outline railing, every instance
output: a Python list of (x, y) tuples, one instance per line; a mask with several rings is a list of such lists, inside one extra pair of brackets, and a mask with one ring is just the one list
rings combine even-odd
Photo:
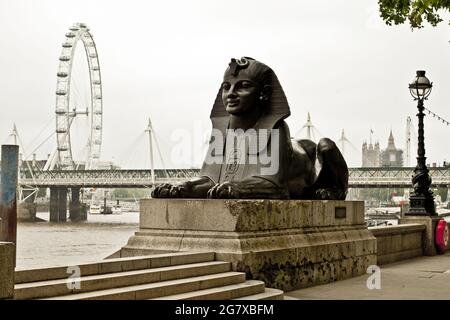
[[(91, 187), (151, 187), (153, 184), (150, 170), (62, 170), (60, 171), (43, 171), (35, 173), (33, 178), (22, 175), (19, 183), (23, 185), (39, 187), (66, 186)], [(155, 183), (177, 183), (198, 175), (199, 169), (193, 169), (186, 170), (182, 169), (171, 169), (169, 170), (155, 170)]]
[[(63, 170), (61, 171), (43, 171), (34, 173), (34, 178), (32, 178), (25, 173), (22, 173), (19, 183), (23, 185), (39, 187), (64, 186), (95, 187), (152, 187), (151, 170)], [(349, 184), (350, 188), (407, 188), (412, 186), (411, 179), (414, 172), (414, 168), (395, 168), (349, 168)], [(155, 171), (155, 183), (175, 183), (183, 181), (199, 175), (199, 169), (173, 169), (163, 170), (159, 169)], [(432, 187), (445, 187), (450, 186), (450, 168), (433, 167), (429, 168), (432, 179)]]
[[(351, 188), (373, 188), (378, 187), (383, 188), (390, 187), (405, 188), (412, 187), (412, 182), (411, 180), (414, 173), (414, 168), (400, 167), (391, 167), (387, 168), (351, 168), (349, 171), (349, 183)], [(432, 179), (432, 187), (446, 187), (450, 186), (450, 168), (436, 167), (429, 168), (429, 173)]]

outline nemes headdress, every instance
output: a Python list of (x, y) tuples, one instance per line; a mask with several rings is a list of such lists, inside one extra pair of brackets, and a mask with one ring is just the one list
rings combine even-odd
[[(277, 77), (271, 68), (264, 64), (250, 57), (243, 57), (240, 59), (231, 59), (229, 66), (225, 72), (225, 75), (237, 76), (243, 69), (248, 74), (256, 81), (264, 85), (270, 85), (272, 88), (272, 92), (268, 107), (265, 114), (262, 116), (265, 118), (271, 118), (264, 121), (268, 124), (277, 118), (274, 124), (278, 121), (287, 117), (290, 115), (290, 109), (286, 97)], [(215, 101), (210, 117), (211, 119), (219, 117), (227, 117), (229, 116), (222, 101), (222, 88), (220, 88)], [(271, 129), (269, 126), (267, 129)]]

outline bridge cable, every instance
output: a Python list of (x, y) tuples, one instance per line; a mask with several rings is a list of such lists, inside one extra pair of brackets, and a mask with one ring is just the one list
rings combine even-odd
[[(14, 133), (17, 137), (19, 144), (20, 145), (24, 153), (25, 151), (24, 145), (23, 143), (16, 126), (14, 123), (13, 135)], [(31, 176), (33, 183), (36, 184), (36, 180), (34, 172), (28, 161), (24, 161), (27, 166)], [(32, 193), (27, 196), (24, 200), (34, 195), (37, 196), (38, 188), (29, 187), (34, 191)], [(19, 199), (23, 199), (23, 190), (24, 190), (23, 186), (19, 188)], [(23, 160), (22, 163), (19, 163), (19, 175), (18, 179), (20, 180), (21, 173), (20, 175), (21, 167)]]
[[(52, 132), (51, 134), (32, 151), (25, 157), (25, 160), (29, 158), (28, 157), (38, 150), (41, 146), (47, 142), (48, 140), (54, 136), (55, 132)], [(41, 170), (42, 172), (43, 168), (41, 168), (38, 164), (37, 167), (38, 168), (40, 172)]]
[[(29, 144), (27, 147), (27, 148), (31, 148), (31, 147), (45, 131), (51, 124), (53, 122), (54, 124), (55, 120), (55, 114), (54, 116), (50, 118), (50, 119), (41, 130), (34, 138)], [(33, 152), (37, 150), (37, 148), (33, 151)], [(42, 144), (38, 145), (41, 146)], [(26, 157), (25, 159), (27, 159)]]
[(170, 176), (169, 175), (166, 168), (162, 155), (161, 151), (159, 147), (157, 136), (155, 129), (153, 127), (153, 140), (154, 138), (156, 148), (160, 159), (163, 167), (164, 173), (165, 171), (166, 176)]

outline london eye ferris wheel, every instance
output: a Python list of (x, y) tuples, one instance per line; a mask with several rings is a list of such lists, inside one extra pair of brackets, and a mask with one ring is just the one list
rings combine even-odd
[[(65, 35), (65, 40), (62, 45), (62, 51), (59, 57), (59, 65), (57, 73), (56, 104), (55, 112), (56, 114), (56, 129), (57, 143), (56, 158), (52, 167), (59, 169), (75, 169), (77, 165), (73, 150), (73, 138), (79, 136), (79, 132), (74, 132), (73, 124), (76, 117), (85, 117), (88, 121), (88, 125), (85, 133), (87, 141), (83, 141), (86, 151), (82, 160), (85, 169), (94, 169), (100, 157), (102, 138), (102, 117), (103, 113), (102, 100), (102, 85), (100, 67), (96, 46), (93, 37), (85, 23), (75, 23)], [(90, 79), (85, 79), (89, 83), (85, 91), (89, 91), (88, 96), (83, 103), (78, 103), (75, 98), (78, 93), (76, 86), (73, 81), (73, 67), (76, 48), (79, 44), (83, 45), (87, 62), (87, 67), (89, 76), (85, 75)]]

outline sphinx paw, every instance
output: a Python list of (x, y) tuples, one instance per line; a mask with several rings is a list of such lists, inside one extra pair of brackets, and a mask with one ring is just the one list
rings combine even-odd
[(158, 185), (152, 190), (151, 195), (152, 198), (168, 198), (170, 195), (170, 190), (172, 187), (172, 185), (170, 184), (164, 183), (166, 184), (160, 184)]
[(170, 198), (182, 198), (191, 197), (192, 195), (192, 184), (188, 181), (178, 185), (175, 185), (171, 187), (169, 192), (170, 196)]
[(208, 198), (213, 199), (230, 199), (237, 198), (239, 197), (239, 193), (238, 189), (236, 185), (230, 182), (224, 182), (220, 184), (217, 184), (208, 191), (207, 196)]

